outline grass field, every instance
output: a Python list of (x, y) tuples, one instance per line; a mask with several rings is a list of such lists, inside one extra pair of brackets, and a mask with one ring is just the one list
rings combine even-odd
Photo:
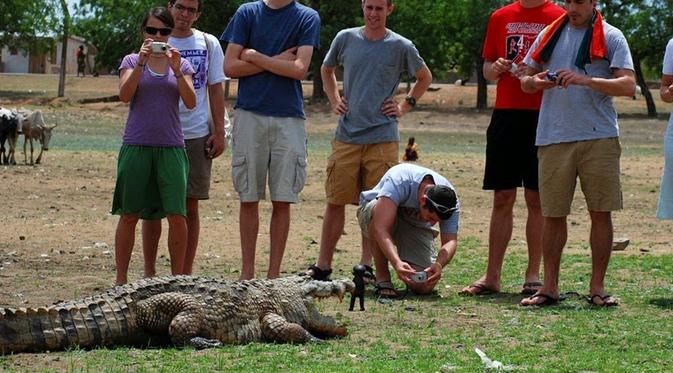
[[(296, 345), (254, 344), (201, 351), (190, 349), (103, 349), (0, 356), (1, 371), (142, 372), (216, 371), (301, 372), (417, 371), (421, 372), (482, 371), (485, 367), (473, 349), (480, 348), (490, 357), (521, 371), (600, 372), (670, 371), (673, 360), (673, 269), (672, 224), (654, 219), (663, 154), (661, 146), (666, 120), (642, 118), (643, 100), (617, 99), (618, 112), (627, 113), (620, 121), (622, 136), (622, 175), (625, 210), (614, 215), (615, 237), (628, 237), (631, 243), (625, 252), (614, 252), (607, 278), (608, 291), (621, 299), (620, 307), (609, 309), (591, 308), (584, 299), (574, 295), (557, 307), (530, 309), (517, 306), (526, 263), (524, 204), (517, 200), (514, 231), (503, 273), (503, 294), (469, 299), (457, 295), (460, 289), (479, 277), (485, 268), (491, 195), (481, 189), (486, 128), (490, 113), (470, 111), (475, 93), (473, 87), (444, 86), (421, 101), (420, 109), (401, 120), (401, 137), (415, 136), (421, 147), (420, 164), (438, 170), (456, 185), (463, 206), (457, 256), (447, 268), (435, 294), (425, 297), (408, 296), (403, 300), (380, 304), (369, 290), (365, 312), (347, 312), (348, 303), (323, 302), (320, 309), (348, 325), (350, 336), (322, 344)], [(53, 77), (23, 77), (0, 75), (0, 106), (42, 107), (50, 123), (58, 122), (51, 148), (41, 166), (0, 166), (0, 200), (4, 201), (0, 221), (0, 307), (34, 307), (100, 292), (112, 284), (114, 272), (113, 237), (116, 218), (108, 214), (114, 186), (116, 156), (128, 107), (118, 103), (77, 105), (78, 98), (115, 95), (117, 79), (107, 78), (76, 80), (67, 87), (67, 100), (53, 100)], [(293, 220), (284, 265), (286, 275), (311, 265), (317, 256), (324, 205), (324, 172), (335, 121), (325, 106), (311, 105), (308, 110), (309, 156), (309, 179), (300, 203), (293, 208)], [(215, 163), (211, 201), (202, 203), (202, 237), (197, 258), (196, 274), (237, 278), (240, 259), (238, 229), (238, 204), (230, 176), (230, 153)], [(561, 291), (586, 294), (590, 272), (589, 223), (585, 205), (578, 191), (569, 220), (569, 237), (562, 263)], [(359, 255), (359, 235), (353, 208), (347, 208), (347, 224), (335, 258), (336, 277), (347, 277)], [(263, 203), (257, 264), (260, 277), (266, 271), (269, 203)], [(138, 243), (132, 261), (131, 280), (142, 275), (142, 260)], [(160, 274), (168, 274), (167, 253), (160, 260)], [(658, 102), (661, 113), (671, 109)]]

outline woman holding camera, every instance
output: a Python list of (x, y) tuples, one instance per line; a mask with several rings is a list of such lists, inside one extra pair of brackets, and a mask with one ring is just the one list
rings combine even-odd
[(169, 227), (168, 244), (172, 274), (182, 274), (185, 256), (187, 231), (186, 222), (186, 186), (188, 171), (188, 161), (185, 152), (183, 134), (178, 115), (179, 100), (182, 99), (186, 107), (190, 109), (197, 103), (192, 81), (193, 69), (187, 60), (181, 58), (179, 51), (166, 43), (174, 25), (174, 21), (169, 11), (163, 7), (154, 7), (146, 14), (141, 25), (144, 41), (138, 53), (127, 55), (120, 64), (120, 100), (131, 104), (123, 136), (123, 143), (118, 157), (117, 176), (112, 213), (120, 215), (115, 235), (116, 275), (116, 285), (127, 283), (127, 273), (135, 238), (135, 228), (139, 219), (160, 219), (167, 216)]

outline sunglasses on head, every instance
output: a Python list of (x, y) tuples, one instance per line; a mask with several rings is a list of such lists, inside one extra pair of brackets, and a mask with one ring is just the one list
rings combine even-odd
[(162, 36), (167, 36), (171, 34), (172, 30), (171, 28), (157, 28), (149, 26), (146, 26), (144, 30), (146, 31), (144, 32), (150, 35), (155, 35), (158, 33)]
[(425, 196), (426, 200), (430, 202), (432, 205), (439, 213), (444, 214), (458, 210), (458, 206), (455, 206), (451, 208), (444, 206), (439, 204), (434, 201), (426, 194)]

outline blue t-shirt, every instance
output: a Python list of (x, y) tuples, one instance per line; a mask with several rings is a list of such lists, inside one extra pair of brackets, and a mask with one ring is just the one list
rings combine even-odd
[[(418, 198), (419, 187), (423, 180), (428, 175), (432, 177), (435, 185), (443, 185), (447, 186), (455, 191), (453, 185), (445, 178), (436, 172), (427, 168), (408, 163), (403, 163), (390, 168), (383, 176), (377, 185), (370, 190), (361, 192), (360, 199), (360, 205), (363, 205), (372, 200), (382, 197), (390, 198), (399, 208), (405, 208), (418, 211), (420, 210)], [(458, 199), (457, 204), (458, 209), (453, 213), (449, 219), (440, 221), (440, 232), (443, 234), (457, 234), (459, 226), (460, 202)]]
[[(244, 4), (240, 6), (220, 38), (224, 42), (237, 44), (247, 48), (252, 48), (268, 56), (275, 56), (292, 47), (310, 46), (319, 48), (320, 18), (316, 11), (294, 1), (281, 9), (272, 9), (261, 0)], [(266, 71), (239, 79), (238, 96), (236, 107), (262, 115), (278, 117), (305, 117), (303, 106), (303, 93), (300, 81)]]

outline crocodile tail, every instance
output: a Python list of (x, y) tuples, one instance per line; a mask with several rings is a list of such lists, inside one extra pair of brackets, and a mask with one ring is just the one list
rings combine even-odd
[(128, 336), (140, 337), (131, 329), (135, 329), (129, 306), (130, 298), (120, 295), (107, 297), (103, 295), (79, 302), (75, 302), (47, 307), (14, 309), (8, 308), (0, 308), (0, 356), (20, 352), (34, 352), (62, 350), (78, 346), (83, 348), (116, 344), (136, 344)]

